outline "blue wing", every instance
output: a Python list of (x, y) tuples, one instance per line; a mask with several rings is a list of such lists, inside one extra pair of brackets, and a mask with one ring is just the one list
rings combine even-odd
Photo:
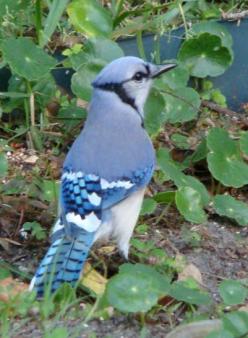
[(124, 177), (110, 181), (92, 174), (85, 174), (81, 172), (74, 172), (69, 168), (65, 169), (62, 176), (61, 193), (61, 207), (62, 211), (60, 217), (55, 226), (52, 236), (52, 244), (38, 269), (32, 282), (32, 286), (40, 296), (44, 293), (45, 286), (47, 283), (53, 292), (65, 281), (75, 286), (86, 259), (91, 246), (94, 240), (94, 235), (104, 220), (104, 216), (109, 209), (135, 191), (148, 184), (153, 172), (153, 166), (133, 172), (132, 177)]

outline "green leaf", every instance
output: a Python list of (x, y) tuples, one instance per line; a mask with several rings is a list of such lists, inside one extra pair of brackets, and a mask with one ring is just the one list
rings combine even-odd
[(160, 84), (159, 87), (159, 88), (163, 88), (165, 84), (170, 88), (174, 90), (178, 88), (186, 87), (187, 84), (189, 80), (189, 73), (187, 69), (182, 67), (181, 65), (178, 65), (176, 68), (170, 71), (165, 73), (161, 78), (156, 81), (156, 84), (158, 80)]
[(214, 198), (213, 203), (214, 201), (214, 207), (216, 211), (219, 215), (228, 217), (237, 221), (240, 225), (244, 226), (248, 226), (248, 204), (245, 203), (237, 200), (231, 196), (227, 195), (216, 195)]
[(27, 8), (30, 4), (30, 0), (17, 0), (19, 1), (13, 0), (0, 0), (0, 20), (2, 20), (4, 16), (8, 15), (14, 17), (15, 17), (17, 13), (23, 13), (21, 12), (27, 9)]
[(191, 187), (199, 193), (201, 197), (201, 199), (203, 206), (206, 206), (209, 202), (209, 195), (207, 190), (203, 184), (197, 179), (194, 177), (182, 173), (177, 163), (172, 160), (169, 153), (167, 149), (163, 148), (162, 148), (158, 150), (157, 155), (157, 160), (158, 164), (165, 173), (167, 175), (168, 175), (171, 180), (173, 180), (178, 188), (187, 186)]
[(49, 9), (49, 13), (45, 20), (44, 27), (43, 31), (40, 32), (41, 36), (40, 42), (39, 43), (41, 47), (44, 47), (49, 40), (56, 28), (69, 0), (53, 0)]
[(166, 204), (173, 203), (175, 200), (175, 191), (167, 191), (165, 192), (160, 192), (154, 195), (153, 198), (157, 203)]
[(32, 222), (25, 222), (23, 225), (23, 229), (29, 231), (31, 231), (31, 235), (39, 240), (45, 239), (46, 238), (46, 234), (44, 230), (40, 224), (38, 222), (34, 221)]
[(101, 37), (103, 38), (92, 38), (87, 41), (84, 46), (84, 49), (78, 52), (79, 53), (74, 53), (70, 55), (70, 59), (72, 66), (77, 71), (81, 65), (90, 62), (95, 59), (100, 61), (103, 65), (112, 61), (117, 58), (124, 56), (124, 54), (122, 50), (117, 43), (111, 40)]
[(182, 149), (189, 149), (190, 147), (189, 143), (188, 142), (188, 137), (187, 137), (183, 135), (178, 133), (175, 133), (171, 135), (171, 140), (177, 148)]
[(101, 38), (97, 37), (95, 38), (89, 39), (85, 45), (84, 52), (88, 54), (91, 58), (94, 57), (94, 58), (103, 60), (107, 63), (111, 62), (117, 58), (124, 56), (124, 52), (123, 51), (117, 43), (109, 39), (102, 37)]
[(56, 65), (56, 61), (44, 51), (40, 47), (36, 46), (30, 38), (22, 37), (16, 38), (11, 38), (4, 40), (1, 45), (4, 60), (8, 63), (13, 73), (30, 81), (36, 81), (41, 79), (47, 75), (50, 71)]
[(29, 95), (24, 93), (12, 92), (0, 92), (0, 97), (5, 97), (17, 99), (15, 98), (24, 98), (29, 97)]
[(219, 291), (220, 295), (224, 302), (227, 306), (235, 305), (244, 303), (245, 300), (248, 295), (248, 289), (242, 285), (239, 281), (235, 280), (225, 280), (220, 283), (219, 287)]
[(156, 305), (159, 298), (167, 293), (169, 289), (169, 279), (160, 274), (152, 267), (141, 264), (125, 264), (120, 267), (119, 273), (110, 279), (107, 285), (106, 291), (106, 295), (109, 303), (117, 309), (124, 312), (147, 312), (155, 305)]
[(231, 51), (233, 40), (232, 42), (232, 37), (228, 30), (227, 29), (223, 24), (220, 24), (215, 21), (203, 21), (201, 22), (193, 25), (191, 29), (193, 33), (198, 35), (202, 33), (208, 33), (212, 35), (217, 35), (221, 40), (222, 46), (226, 47)]
[(226, 331), (226, 330), (223, 329), (219, 331), (214, 331), (209, 334), (205, 337), (203, 338), (236, 338), (233, 335)]
[(221, 106), (225, 107), (227, 106), (226, 103), (226, 97), (221, 93), (220, 89), (215, 89), (211, 91), (211, 100), (220, 105)]
[(195, 288), (192, 288), (188, 286), (187, 282), (183, 281), (173, 282), (169, 291), (169, 295), (179, 301), (183, 301), (190, 304), (199, 305), (207, 305), (211, 303), (211, 299), (209, 295), (207, 293)]
[(246, 338), (248, 334), (248, 313), (246, 312), (241, 311), (237, 311), (225, 315), (223, 318), (223, 323), (224, 329), (228, 332), (233, 335), (233, 338)]
[(194, 189), (189, 186), (185, 186), (185, 187), (178, 188), (180, 189), (176, 192), (176, 196), (175, 198), (177, 207), (181, 214), (189, 221), (195, 223), (201, 223), (205, 222), (207, 218), (205, 213), (203, 209), (203, 203), (202, 205), (201, 195)]
[(192, 88), (185, 87), (181, 88), (178, 88), (170, 94), (164, 93), (164, 98), (166, 103), (165, 108), (166, 113), (165, 114), (165, 118), (167, 122), (173, 123), (190, 121), (197, 118), (198, 111), (201, 103), (199, 94)]
[(109, 13), (106, 9), (102, 7), (98, 1), (94, 0), (85, 0), (83, 1), (79, 0), (72, 0), (67, 9), (67, 12), (69, 16), (70, 21), (73, 25), (77, 31), (85, 34), (89, 37), (108, 37), (112, 31), (113, 24)]
[(145, 125), (146, 129), (150, 135), (156, 135), (162, 127), (162, 125), (165, 121), (165, 115), (164, 111), (165, 103), (163, 96), (156, 88), (153, 88), (150, 93), (145, 105), (144, 112), (145, 110)]
[(4, 279), (12, 276), (10, 270), (6, 268), (4, 268), (0, 266), (0, 280), (3, 280)]
[(248, 131), (244, 132), (243, 132), (240, 138), (240, 148), (243, 153), (248, 156)]
[(193, 154), (187, 157), (183, 162), (186, 168), (190, 166), (193, 162), (194, 163), (198, 162), (206, 158), (207, 156), (208, 151), (207, 146), (206, 139), (205, 137), (197, 147)]
[(57, 89), (57, 86), (53, 77), (51, 74), (47, 74), (47, 76), (43, 78), (38, 82), (34, 85), (32, 89), (35, 94), (36, 104), (39, 104), (39, 108), (40, 106), (42, 110), (43, 109), (47, 106), (47, 104), (51, 102), (54, 97), (55, 97)]
[(71, 87), (74, 94), (78, 97), (84, 100), (89, 101), (91, 97), (92, 92), (92, 88), (91, 84), (92, 82), (105, 64), (99, 63), (92, 63), (94, 62), (83, 65), (78, 69), (78, 70), (72, 77), (71, 84), (72, 82), (72, 87)]
[(43, 180), (42, 183), (43, 199), (49, 202), (55, 202), (58, 200), (59, 190), (59, 183), (53, 180)]
[(220, 37), (208, 33), (204, 33), (189, 39), (184, 42), (181, 47), (179, 51), (178, 58), (188, 69), (191, 75), (198, 77), (203, 78), (207, 76), (218, 76), (224, 73), (227, 68), (231, 65), (232, 61), (232, 55), (227, 47), (222, 46), (222, 41)]
[(69, 336), (69, 335), (68, 331), (66, 327), (58, 327), (54, 329), (53, 329), (48, 332), (45, 333), (44, 338), (68, 338)]
[(154, 213), (155, 209), (156, 209), (157, 205), (156, 201), (152, 198), (145, 198), (143, 202), (143, 203), (140, 214), (143, 215), (150, 214)]
[(0, 178), (4, 178), (7, 175), (8, 171), (8, 161), (6, 156), (5, 153), (0, 153)]
[(215, 178), (220, 181), (223, 185), (228, 186), (239, 188), (248, 183), (248, 165), (242, 160), (239, 148), (237, 142), (233, 140), (229, 137), (228, 132), (223, 129), (219, 128), (212, 128), (209, 133), (207, 137), (207, 145), (209, 150), (210, 150), (207, 156), (208, 166), (210, 171)]

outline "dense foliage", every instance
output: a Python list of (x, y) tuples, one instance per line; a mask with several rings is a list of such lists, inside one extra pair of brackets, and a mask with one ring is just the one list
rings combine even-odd
[[(142, 211), (142, 220), (160, 210), (161, 214), (175, 205), (183, 220), (200, 225), (216, 214), (230, 218), (238, 226), (248, 226), (248, 204), (242, 193), (248, 183), (248, 132), (237, 126), (233, 127), (233, 121), (223, 116), (216, 116), (214, 125), (206, 123), (212, 112), (201, 104), (203, 100), (212, 102), (221, 107), (226, 107), (226, 101), (220, 90), (214, 87), (208, 77), (216, 77), (224, 73), (231, 65), (235, 56), (231, 36), (224, 26), (212, 20), (221, 17), (220, 7), (224, 12), (233, 8), (228, 2), (202, 1), (143, 2), (139, 1), (83, 1), (79, 0), (27, 1), (0, 0), (0, 70), (7, 81), (0, 86), (0, 176), (1, 180), (0, 189), (2, 195), (19, 197), (25, 195), (29, 200), (50, 204), (51, 212), (55, 218), (59, 184), (58, 177), (49, 163), (44, 166), (35, 166), (30, 176), (22, 174), (22, 169), (13, 171), (8, 155), (18, 142), (35, 150), (43, 161), (48, 156), (62, 156), (81, 127), (81, 121), (85, 119), (92, 90), (91, 83), (99, 71), (110, 61), (125, 54), (118, 43), (118, 38), (135, 34), (140, 56), (150, 58), (143, 45), (142, 33), (153, 32), (155, 49), (151, 56), (154, 62), (165, 62), (159, 51), (161, 35), (182, 24), (186, 33), (177, 55), (178, 67), (155, 82), (145, 108), (146, 114), (145, 125), (156, 146), (158, 167), (154, 176), (154, 184), (159, 187), (145, 200)], [(165, 295), (177, 301), (175, 307), (184, 302), (193, 313), (198, 305), (211, 307), (213, 302), (208, 292), (204, 290), (193, 279), (172, 282), (174, 274), (180, 270), (176, 260), (169, 259), (163, 250), (154, 247), (153, 243), (146, 243), (133, 239), (133, 254), (140, 263), (122, 265), (118, 273), (109, 280), (104, 295), (96, 295), (91, 289), (90, 296), (98, 300), (93, 306), (88, 302), (85, 313), (87, 320), (94, 316), (105, 316), (109, 305), (124, 313), (130, 312), (151, 313), (163, 307), (159, 302)], [(223, 315), (222, 309), (230, 305), (235, 311), (238, 305), (244, 303), (248, 294), (247, 281), (224, 280), (219, 287), (220, 304), (215, 313), (224, 317), (222, 332), (209, 335), (209, 337), (240, 337), (248, 332), (248, 313), (236, 311)], [(8, 333), (7, 319), (17, 316), (25, 317), (26, 313), (35, 305), (44, 321), (57, 312), (64, 314), (63, 307), (68, 307), (77, 302), (74, 290), (68, 289), (59, 291), (53, 298), (46, 297), (43, 302), (37, 303), (33, 294), (15, 297), (11, 300), (13, 304), (7, 303), (0, 304), (3, 335)], [(34, 239), (43, 240), (47, 237), (47, 231), (36, 219), (29, 219), (21, 225)], [(55, 79), (59, 71), (64, 73), (64, 68), (72, 73), (70, 93), (66, 92), (57, 85)], [(156, 266), (148, 266), (144, 257), (150, 253), (158, 259)], [(55, 332), (52, 337), (67, 337), (67, 330)], [(141, 224), (136, 231), (146, 232), (146, 224)], [(169, 130), (167, 141), (163, 134)], [(5, 277), (6, 269), (1, 278)]]

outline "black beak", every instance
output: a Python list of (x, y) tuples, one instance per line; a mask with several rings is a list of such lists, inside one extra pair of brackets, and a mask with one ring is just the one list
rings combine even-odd
[(174, 69), (177, 65), (178, 64), (170, 63), (172, 64), (158, 65), (153, 65), (153, 67), (151, 73), (151, 78), (156, 78), (160, 76), (162, 74), (172, 69)]

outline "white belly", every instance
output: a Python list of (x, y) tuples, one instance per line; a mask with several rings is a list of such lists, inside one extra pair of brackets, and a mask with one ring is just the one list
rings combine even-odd
[(129, 197), (122, 201), (116, 205), (111, 209), (111, 217), (110, 221), (102, 224), (97, 231), (95, 235), (94, 242), (100, 240), (106, 241), (112, 238), (117, 242), (118, 248), (121, 254), (127, 259), (128, 257), (129, 246), (129, 242), (133, 232), (135, 226), (137, 222), (141, 207), (144, 196), (145, 188), (144, 188), (134, 193)]

